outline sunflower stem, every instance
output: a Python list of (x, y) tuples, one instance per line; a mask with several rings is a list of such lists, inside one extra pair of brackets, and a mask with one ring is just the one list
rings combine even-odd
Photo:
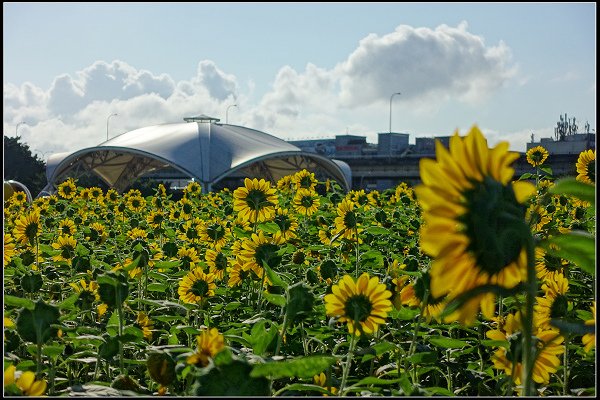
[(355, 233), (356, 244), (355, 249), (356, 254), (355, 259), (356, 257), (355, 264), (355, 275), (357, 279), (359, 276), (359, 270), (358, 272), (359, 264), (359, 243), (358, 230), (357, 226), (354, 227)]
[(523, 396), (532, 396), (534, 393), (534, 386), (532, 380), (532, 372), (535, 361), (535, 356), (532, 348), (533, 322), (533, 317), (535, 298), (537, 287), (537, 280), (535, 268), (535, 248), (533, 236), (529, 233), (526, 238), (527, 252), (527, 278), (526, 307), (523, 322), (523, 343), (522, 362), (523, 368), (522, 372)]
[(353, 333), (351, 336), (350, 346), (348, 351), (346, 363), (344, 364), (343, 371), (342, 381), (340, 385), (340, 391), (339, 389), (340, 396), (346, 396), (345, 389), (349, 372), (351, 365), (352, 359), (354, 354), (354, 350), (356, 343), (357, 336)]

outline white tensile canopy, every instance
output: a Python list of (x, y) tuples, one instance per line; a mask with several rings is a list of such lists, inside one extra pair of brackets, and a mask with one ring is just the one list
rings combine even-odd
[(89, 172), (99, 177), (109, 186), (123, 193), (138, 177), (147, 176), (159, 178), (175, 177), (193, 179), (200, 182), (205, 193), (221, 187), (229, 180), (244, 178), (262, 178), (275, 182), (282, 177), (304, 169), (314, 172), (317, 179), (331, 179), (336, 181), (346, 190), (350, 190), (351, 172), (347, 164), (339, 160), (332, 160), (318, 154), (306, 152), (291, 144), (264, 132), (240, 126), (216, 123), (217, 119), (204, 116), (185, 118), (187, 122), (149, 126), (124, 133), (96, 146), (69, 153), (52, 154), (48, 159), (46, 172), (48, 183), (42, 192), (54, 193), (57, 185), (68, 177), (76, 177)]

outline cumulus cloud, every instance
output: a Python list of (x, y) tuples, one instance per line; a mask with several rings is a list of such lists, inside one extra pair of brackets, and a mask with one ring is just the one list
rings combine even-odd
[[(355, 50), (330, 70), (309, 63), (300, 72), (289, 66), (282, 67), (274, 78), (271, 88), (255, 100), (257, 89), (253, 81), (240, 85), (236, 76), (220, 69), (213, 60), (199, 60), (196, 74), (188, 80), (175, 81), (167, 74), (139, 69), (120, 60), (95, 62), (72, 76), (65, 74), (56, 77), (49, 88), (44, 89), (27, 82), (19, 87), (9, 83), (4, 84), (4, 132), (12, 132), (17, 122), (26, 121), (28, 137), (34, 149), (53, 142), (52, 151), (70, 151), (99, 144), (106, 139), (107, 117), (114, 112), (119, 114), (110, 120), (110, 136), (153, 124), (181, 122), (183, 117), (204, 114), (224, 119), (227, 106), (236, 103), (239, 107), (230, 111), (229, 122), (265, 131), (283, 138), (294, 138), (312, 136), (333, 136), (344, 132), (376, 138), (374, 130), (387, 128), (387, 113), (381, 103), (388, 103), (391, 92), (402, 91), (399, 100), (411, 105), (410, 110), (426, 109), (432, 114), (451, 99), (467, 104), (483, 99), (499, 89), (516, 74), (516, 68), (511, 63), (510, 49), (502, 43), (489, 47), (480, 36), (468, 32), (466, 23), (455, 27), (441, 25), (434, 29), (399, 26), (394, 32), (381, 36), (371, 34), (359, 42)], [(373, 121), (377, 119), (382, 121), (374, 128)]]
[(479, 101), (499, 88), (516, 73), (515, 67), (510, 67), (511, 57), (510, 49), (501, 41), (497, 46), (486, 47), (483, 38), (468, 32), (466, 23), (461, 23), (458, 27), (440, 26), (433, 30), (429, 28), (415, 28), (405, 25), (398, 26), (394, 32), (380, 37), (372, 33), (361, 40), (357, 49), (342, 63), (338, 66), (341, 84), (341, 99), (344, 104), (353, 107), (376, 101), (387, 100), (391, 92), (398, 91), (402, 92), (403, 99), (446, 99), (453, 97), (469, 102)]

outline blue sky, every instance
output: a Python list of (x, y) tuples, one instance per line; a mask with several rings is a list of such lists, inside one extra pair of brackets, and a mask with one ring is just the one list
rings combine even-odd
[(411, 143), (415, 137), (449, 135), (457, 128), (463, 133), (476, 122), (492, 144), (506, 139), (514, 150), (523, 151), (532, 132), (536, 138), (550, 137), (561, 113), (596, 128), (596, 3), (174, 3), (3, 3), (3, 126), (5, 135), (12, 136), (19, 121), (19, 136), (41, 155), (93, 146), (105, 140), (107, 115), (120, 114), (110, 119), (110, 136), (148, 125), (182, 121), (183, 117), (203, 113), (224, 119), (229, 104), (229, 122), (255, 128), (285, 139), (328, 137), (347, 133), (366, 136), (375, 143), (378, 132), (388, 132), (390, 95), (398, 91), (392, 106), (392, 131), (409, 133)]

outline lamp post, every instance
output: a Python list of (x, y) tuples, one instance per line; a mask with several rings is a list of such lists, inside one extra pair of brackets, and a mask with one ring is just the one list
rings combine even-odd
[(226, 110), (226, 124), (228, 124), (228, 112), (230, 107), (237, 107), (237, 104), (231, 104), (233, 105), (229, 105)]
[(399, 95), (402, 93), (398, 92), (395, 92), (397, 93), (393, 93), (390, 98), (390, 106), (389, 123), (389, 131), (391, 134), (392, 130), (392, 100), (395, 95)]
[(23, 122), (20, 122), (18, 123), (17, 123), (15, 131), (15, 137), (19, 137), (18, 134), (18, 129), (20, 125), (25, 124), (27, 123)]
[(117, 113), (113, 113), (108, 116), (107, 119), (106, 126), (107, 124), (106, 131), (106, 139), (108, 142), (109, 138), (109, 121), (112, 116), (118, 116), (118, 114)]

